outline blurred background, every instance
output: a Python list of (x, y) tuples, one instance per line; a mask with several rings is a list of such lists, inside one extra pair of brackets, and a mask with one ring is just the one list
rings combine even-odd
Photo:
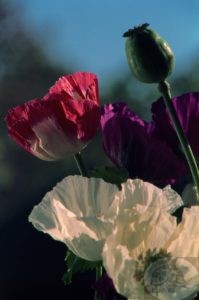
[[(122, 34), (131, 27), (147, 22), (169, 42), (176, 56), (176, 68), (170, 79), (173, 95), (181, 94), (187, 91), (199, 91), (199, 0), (188, 1), (184, 0), (169, 1), (147, 0), (99, 0), (0, 0), (0, 296), (0, 300), (25, 299), (78, 299), (78, 295), (84, 295), (81, 299), (93, 299), (93, 292), (90, 288), (94, 279), (90, 273), (85, 276), (76, 276), (73, 284), (69, 287), (65, 287), (61, 278), (66, 270), (64, 260), (66, 249), (64, 245), (37, 231), (28, 223), (27, 218), (34, 204), (38, 204), (46, 192), (65, 176), (78, 173), (73, 157), (66, 157), (65, 161), (55, 162), (48, 162), (42, 161), (30, 155), (8, 138), (4, 118), (9, 108), (23, 103), (28, 100), (44, 95), (52, 84), (62, 75), (80, 71), (90, 71), (98, 75), (99, 80), (101, 104), (116, 101), (127, 101), (134, 111), (145, 119), (150, 120), (150, 104), (159, 97), (156, 85), (149, 85), (138, 82), (131, 74), (126, 62)], [(111, 165), (102, 152), (100, 132), (82, 153), (88, 168), (104, 164)]]

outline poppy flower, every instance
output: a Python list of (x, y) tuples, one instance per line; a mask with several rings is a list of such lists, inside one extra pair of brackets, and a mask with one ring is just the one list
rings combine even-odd
[(100, 114), (98, 88), (98, 81), (95, 74), (83, 72), (78, 72), (71, 75), (61, 77), (43, 98), (31, 100), (20, 106), (10, 109), (6, 117), (8, 132), (10, 137), (27, 151), (41, 159), (49, 161), (63, 159), (69, 154), (74, 154), (80, 152), (94, 136), (99, 126), (100, 120)]
[[(199, 279), (198, 274), (199, 260), (198, 221), (199, 207), (193, 207), (184, 209), (182, 220), (178, 225), (175, 218), (157, 206), (148, 207), (148, 209), (140, 213), (132, 209), (124, 210), (122, 215), (119, 215), (114, 225), (114, 229), (106, 240), (103, 250), (103, 263), (106, 270), (113, 282), (117, 292), (129, 299), (149, 299), (151, 300), (155, 298), (168, 300), (173, 299), (194, 299), (199, 289)], [(172, 285), (176, 288), (171, 289)]]
[(138, 180), (133, 180), (129, 179), (126, 183), (122, 183), (122, 189), (118, 190), (117, 186), (106, 182), (98, 178), (88, 178), (80, 176), (68, 176), (55, 186), (52, 191), (48, 192), (40, 203), (34, 207), (29, 217), (29, 221), (35, 226), (35, 228), (48, 234), (56, 240), (63, 242), (74, 254), (86, 260), (95, 261), (102, 259), (102, 251), (106, 238), (110, 235), (113, 230), (114, 223), (117, 215), (123, 213), (123, 211), (133, 208), (135, 211), (142, 212), (146, 211), (148, 207), (158, 206), (161, 210), (173, 213), (178, 207), (182, 206), (182, 201), (178, 194), (168, 186), (162, 190), (149, 183)]
[(89, 178), (75, 175), (77, 176), (69, 176), (65, 178), (53, 188), (53, 190), (47, 193), (39, 205), (34, 207), (29, 217), (29, 221), (39, 230), (49, 234), (53, 238), (66, 244), (69, 249), (77, 256), (87, 260), (94, 261), (100, 260), (105, 238), (110, 234), (118, 206), (116, 205), (118, 200), (117, 195), (118, 189), (116, 185), (110, 184), (98, 178)]
[(125, 168), (128, 170), (130, 178), (139, 178), (161, 187), (170, 184), (174, 184), (180, 182), (183, 176), (186, 172), (186, 168), (184, 162), (163, 139), (157, 138), (154, 134), (156, 124), (153, 122), (145, 122), (129, 109), (125, 103), (106, 104), (102, 109), (101, 118), (101, 123), (103, 143), (104, 150), (106, 154), (111, 160), (113, 163), (119, 167)]

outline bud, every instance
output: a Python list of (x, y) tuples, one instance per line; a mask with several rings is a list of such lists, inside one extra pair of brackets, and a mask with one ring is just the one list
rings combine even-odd
[(126, 44), (126, 52), (128, 63), (130, 67), (137, 79), (143, 82), (148, 83), (158, 83), (163, 80), (165, 80), (167, 76), (171, 74), (174, 66), (174, 55), (170, 47), (166, 41), (154, 31), (148, 28), (149, 24), (146, 23), (144, 24), (129, 30), (123, 34), (123, 37), (127, 37)]

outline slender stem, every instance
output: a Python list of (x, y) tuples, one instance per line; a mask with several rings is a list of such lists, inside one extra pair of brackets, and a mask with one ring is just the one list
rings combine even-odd
[[(103, 271), (101, 264), (100, 266), (97, 266), (96, 269), (96, 281), (102, 277)], [(95, 291), (94, 300), (100, 300), (100, 298), (97, 292), (98, 291)]]
[(102, 277), (103, 271), (101, 264), (100, 266), (96, 267), (96, 280), (100, 279)]
[(76, 162), (78, 168), (81, 175), (85, 177), (88, 177), (88, 173), (84, 163), (82, 157), (80, 153), (76, 153), (78, 154), (74, 154), (74, 158)]
[(181, 145), (183, 151), (189, 166), (197, 191), (197, 198), (199, 198), (199, 172), (195, 157), (194, 156), (190, 145), (184, 133), (179, 120), (175, 109), (172, 102), (170, 91), (170, 87), (169, 83), (165, 81), (161, 81), (159, 84), (159, 90), (163, 96), (166, 106), (168, 110), (174, 126), (176, 132)]
[[(74, 155), (74, 158), (78, 167), (79, 171), (82, 176), (88, 177), (88, 173), (84, 163), (82, 157), (80, 153), (78, 153)], [(101, 279), (102, 273), (102, 266), (98, 266), (97, 268), (96, 266), (96, 282), (100, 277)], [(94, 299), (96, 300), (100, 300), (97, 292), (95, 292)]]
[[(74, 158), (78, 167), (79, 171), (82, 176), (88, 177), (88, 173), (84, 163), (82, 157), (80, 153), (78, 153), (74, 155)], [(96, 281), (100, 278), (101, 278), (103, 270), (102, 272), (102, 266), (98, 266), (97, 268), (96, 266)], [(99, 296), (96, 290), (94, 297), (94, 300), (100, 300)]]

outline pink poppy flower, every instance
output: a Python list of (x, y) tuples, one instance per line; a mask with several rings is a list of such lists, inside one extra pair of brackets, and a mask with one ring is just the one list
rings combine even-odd
[(63, 159), (69, 154), (74, 154), (80, 152), (94, 136), (99, 126), (100, 120), (100, 113), (98, 87), (98, 80), (95, 74), (84, 72), (78, 72), (71, 75), (61, 77), (42, 99), (34, 99), (20, 106), (10, 109), (6, 117), (6, 120), (9, 136), (27, 151), (41, 159), (49, 161)]

